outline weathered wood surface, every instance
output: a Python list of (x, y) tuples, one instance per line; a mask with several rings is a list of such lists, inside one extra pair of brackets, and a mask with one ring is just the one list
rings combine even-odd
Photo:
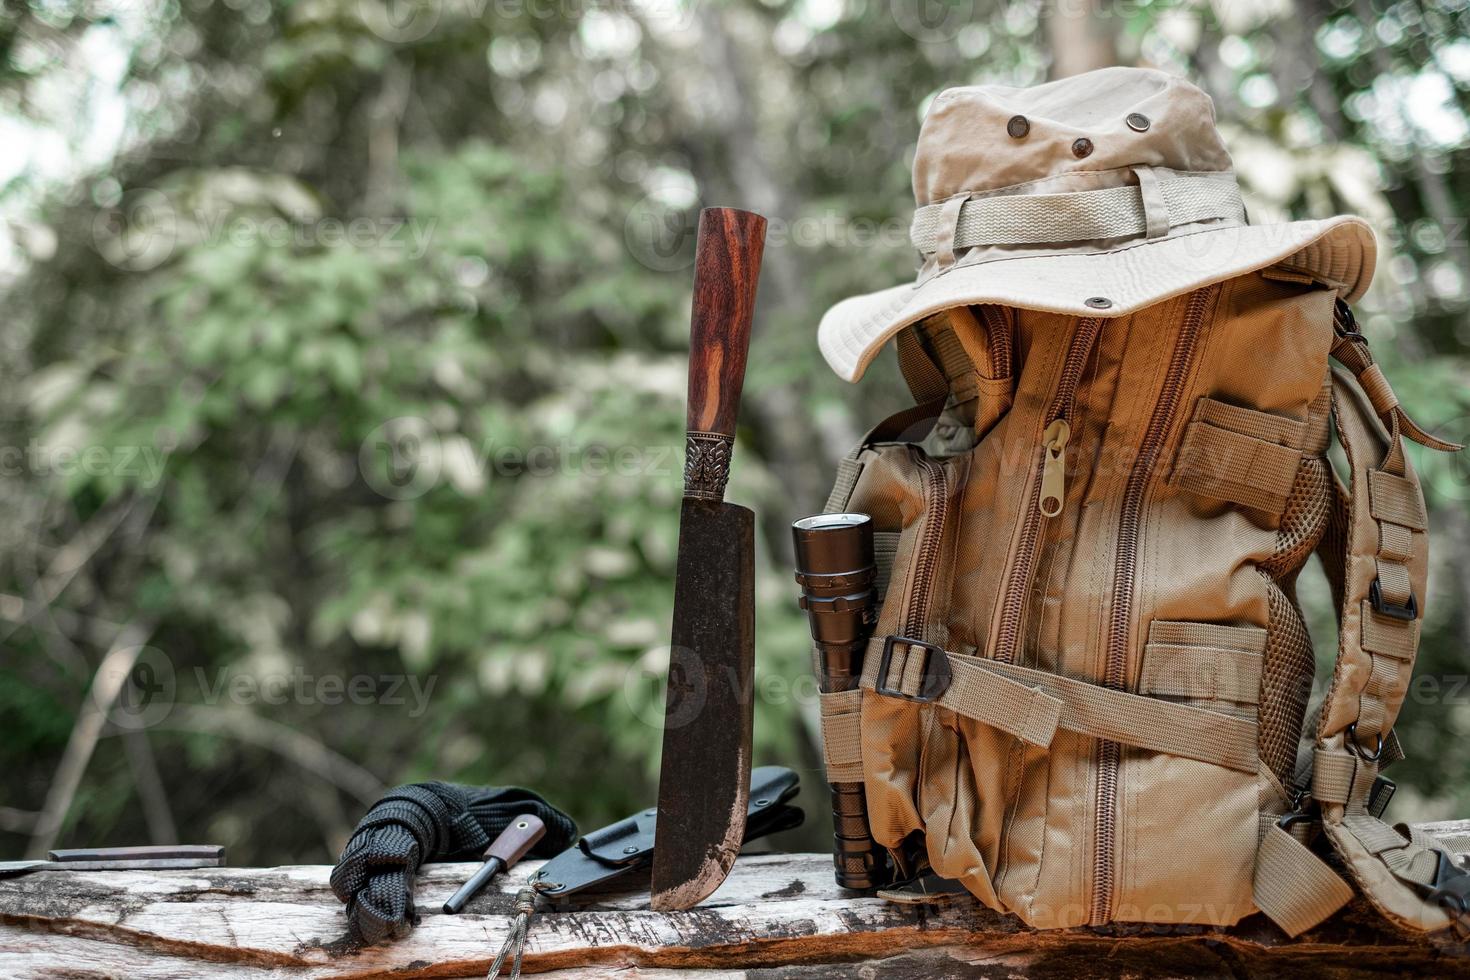
[[(1402, 975), (1470, 978), (1470, 948), (1444, 935), (1429, 937), (1396, 933), (1371, 910), (1357, 904), (1296, 942), (1257, 915), (1228, 931), (1197, 927), (1131, 927), (1034, 933), (965, 899), (939, 909), (899, 906), (837, 890), (827, 855), (755, 855), (742, 858), (728, 882), (700, 908), (684, 913), (651, 913), (645, 892), (610, 897), (585, 910), (541, 912), (532, 920), (525, 969), (551, 976), (664, 977), (672, 971), (705, 970), (708, 976), (832, 977), (1114, 977), (1118, 976), (1327, 977)], [(472, 870), (472, 864), (426, 867), (415, 892), (422, 922), (405, 941), (363, 949), (348, 939), (341, 906), (330, 892), (327, 866), (156, 872), (44, 872), (0, 881), (0, 976), (31, 978), (327, 978), (483, 976), (508, 927), (514, 891), (538, 864), (529, 861), (493, 885), (458, 916), (443, 916), (438, 908)]]

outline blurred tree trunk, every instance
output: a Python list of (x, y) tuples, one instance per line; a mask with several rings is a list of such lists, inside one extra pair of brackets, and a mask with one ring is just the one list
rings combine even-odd
[[(693, 172), (709, 204), (721, 204), (723, 195), (732, 195), (733, 203), (790, 223), (796, 219), (799, 195), (784, 178), (790, 173), (776, 166), (763, 151), (761, 103), (751, 67), (774, 63), (769, 52), (744, 50), (727, 20), (731, 15), (724, 7), (700, 6), (697, 20), (705, 42), (701, 64), (710, 76), (707, 86), (691, 85), (689, 91), (720, 93), (725, 97), (685, 123), (692, 135), (687, 142)], [(822, 436), (808, 410), (810, 386), (804, 379), (762, 391), (759, 399), (747, 399), (741, 410), (757, 431), (767, 462), (781, 483), (791, 510), (767, 509), (762, 522), (768, 544), (781, 562), (789, 556), (789, 520), (821, 506), (832, 480), (826, 454), (814, 451)], [(804, 290), (806, 256), (788, 234), (767, 245), (762, 271), (760, 296), (763, 318), (768, 325), (787, 322), (810, 305)], [(759, 325), (753, 342), (759, 345)]]
[(1285, 19), (1282, 29), (1290, 49), (1290, 56), (1273, 64), (1273, 75), (1281, 92), (1288, 97), (1295, 91), (1286, 84), (1288, 62), (1303, 66), (1309, 73), (1310, 80), (1305, 91), (1309, 103), (1334, 141), (1341, 142), (1349, 135), (1350, 127), (1342, 112), (1341, 104), (1331, 76), (1323, 70), (1315, 40), (1317, 34), (1335, 8), (1328, 0), (1302, 0), (1298, 8), (1298, 17)]
[(1046, 33), (1052, 59), (1051, 78), (1058, 79), (1117, 64), (1118, 58), (1112, 20), (1101, 11), (1101, 0), (1064, 0), (1051, 6), (1046, 21)]

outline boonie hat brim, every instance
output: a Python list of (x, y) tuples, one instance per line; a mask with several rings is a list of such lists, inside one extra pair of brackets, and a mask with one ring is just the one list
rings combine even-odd
[(1358, 217), (1342, 216), (1329, 219), (1262, 225), (1237, 225), (1206, 229), (1160, 240), (1140, 241), (1108, 251), (989, 256), (978, 262), (961, 262), (917, 284), (911, 283), (842, 300), (824, 315), (819, 326), (819, 346), (830, 367), (847, 381), (857, 381), (883, 346), (901, 330), (947, 308), (976, 304), (997, 304), (1024, 309), (1083, 316), (1120, 317), (1210, 284), (1273, 266), (1283, 266), (1338, 289), (1346, 301), (1356, 301), (1370, 285), (1376, 260), (1376, 241), (1370, 226)]

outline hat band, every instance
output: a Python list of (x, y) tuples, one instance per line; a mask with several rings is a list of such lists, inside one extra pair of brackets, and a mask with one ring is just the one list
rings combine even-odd
[(966, 199), (956, 212), (953, 199), (917, 208), (911, 227), (911, 241), (923, 255), (977, 246), (1055, 244), (1145, 236), (1162, 237), (1171, 228), (1212, 219), (1231, 224), (1245, 224), (1245, 212), (1238, 186), (1232, 173), (1182, 174), (1157, 168), (1135, 167), (1140, 183), (1097, 190), (1048, 194), (1017, 194)]

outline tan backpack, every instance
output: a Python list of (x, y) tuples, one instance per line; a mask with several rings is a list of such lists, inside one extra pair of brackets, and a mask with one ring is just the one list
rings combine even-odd
[[(1426, 591), (1428, 537), (1424, 501), (1401, 438), (1449, 451), (1406, 418), (1345, 303), (1367, 287), (1373, 243), (1354, 219), (1254, 226), (1220, 200), (1228, 169), (1203, 92), (1161, 73), (1118, 68), (1025, 91), (982, 86), (941, 94), (926, 120), (915, 165), (915, 241), (926, 261), (918, 284), (840, 303), (822, 323), (822, 345), (836, 369), (853, 380), (891, 336), (918, 406), (879, 425), (843, 463), (826, 510), (868, 513), (876, 531), (881, 603), (858, 689), (821, 698), (828, 778), (863, 781), (870, 832), (908, 881), (935, 874), (1039, 928), (1134, 922), (1228, 925), (1260, 909), (1293, 936), (1321, 922), (1360, 889), (1394, 923), (1424, 931), (1470, 921), (1470, 874), (1458, 863), (1470, 840), (1436, 840), (1380, 820), (1391, 786), (1379, 772), (1400, 755), (1392, 729), (1411, 676)], [(1293, 584), (1314, 551), (1327, 571), (1340, 618), (1338, 661), (1318, 712), (1307, 718), (1315, 660)], [(1043, 171), (1030, 179), (1004, 159), (1011, 147)], [(1335, 434), (1349, 465), (1339, 477), (1326, 455)]]

